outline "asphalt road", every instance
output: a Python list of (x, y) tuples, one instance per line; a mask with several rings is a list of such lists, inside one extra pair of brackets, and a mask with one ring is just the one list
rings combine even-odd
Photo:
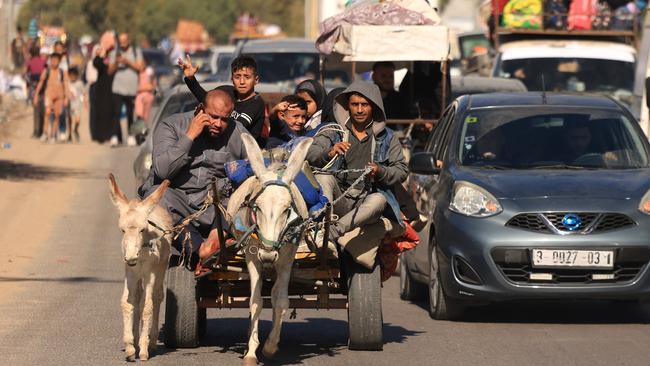
[[(385, 346), (382, 352), (350, 352), (346, 346), (347, 333), (346, 312), (342, 310), (320, 311), (299, 309), (296, 319), (285, 319), (278, 358), (266, 365), (488, 365), (646, 365), (650, 363), (650, 308), (609, 302), (545, 304), (510, 304), (473, 309), (464, 322), (434, 321), (427, 315), (425, 303), (402, 302), (398, 296), (398, 279), (394, 276), (383, 288), (383, 303)], [(119, 248), (120, 232), (116, 227), (117, 214), (108, 198), (106, 174), (113, 171), (127, 194), (135, 191), (130, 164), (136, 150), (126, 148), (112, 149), (104, 148), (84, 172), (74, 177), (77, 183), (65, 214), (58, 215), (48, 239), (26, 264), (22, 275), (2, 274), (0, 265), (0, 317), (0, 365), (117, 365), (124, 364), (119, 300), (122, 288), (123, 268)], [(248, 324), (246, 310), (209, 310), (208, 336), (198, 349), (168, 350), (160, 343), (156, 352), (148, 363), (154, 365), (239, 365), (245, 349)], [(265, 309), (261, 326), (261, 339), (265, 339), (270, 329), (271, 312)], [(1, 247), (20, 244), (3, 242)], [(31, 219), (26, 211), (22, 220)]]

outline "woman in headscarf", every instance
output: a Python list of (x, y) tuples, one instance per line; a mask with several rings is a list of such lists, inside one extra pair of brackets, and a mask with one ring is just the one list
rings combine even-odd
[(91, 85), (90, 94), (90, 128), (92, 140), (102, 143), (110, 139), (112, 132), (112, 109), (110, 104), (112, 89), (113, 75), (108, 73), (108, 54), (115, 46), (114, 35), (110, 32), (105, 32), (100, 39), (100, 44), (93, 49), (92, 58), (92, 65), (96, 71), (95, 82)]
[(322, 124), (323, 123), (335, 122), (334, 108), (335, 102), (335, 98), (346, 88), (342, 87), (338, 87), (333, 89), (328, 93), (324, 99), (321, 110), (322, 112), (320, 120)]
[(297, 85), (294, 93), (304, 99), (307, 104), (307, 116), (306, 114), (307, 121), (304, 128), (308, 131), (317, 127), (321, 122), (322, 107), (325, 99), (326, 92), (322, 85), (317, 81), (312, 79), (308, 79)]

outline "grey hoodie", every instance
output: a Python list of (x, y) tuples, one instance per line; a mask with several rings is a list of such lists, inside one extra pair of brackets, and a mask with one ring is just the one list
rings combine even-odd
[[(388, 131), (384, 121), (386, 120), (383, 103), (379, 89), (376, 85), (363, 81), (355, 81), (335, 98), (334, 113), (337, 123), (350, 133), (348, 121), (350, 117), (347, 105), (350, 95), (354, 93), (360, 94), (369, 100), (372, 105), (373, 113), (372, 134), (374, 139), (378, 139), (387, 133), (390, 137), (387, 161), (378, 164), (383, 168), (375, 178), (376, 182), (389, 186), (402, 182), (407, 178), (408, 172), (407, 165), (398, 138)], [(316, 136), (307, 156), (307, 159), (312, 166), (322, 167), (330, 160), (327, 155), (335, 143), (342, 141), (339, 133), (328, 131)], [(368, 163), (374, 160), (371, 156), (367, 156)]]

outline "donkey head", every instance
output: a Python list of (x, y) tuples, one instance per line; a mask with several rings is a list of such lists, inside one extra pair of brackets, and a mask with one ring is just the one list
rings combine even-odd
[(147, 230), (149, 224), (147, 219), (162, 197), (170, 182), (166, 179), (153, 193), (143, 200), (134, 199), (129, 201), (117, 184), (113, 175), (109, 174), (110, 186), (110, 196), (112, 201), (117, 208), (119, 213), (119, 218), (118, 225), (124, 234), (122, 240), (122, 252), (124, 260), (129, 266), (133, 266), (137, 264), (138, 257), (144, 243), (153, 237)]
[(253, 172), (262, 185), (261, 190), (253, 203), (253, 211), (254, 219), (258, 227), (257, 232), (263, 244), (258, 253), (260, 260), (264, 262), (274, 262), (278, 256), (277, 250), (283, 233), (291, 217), (295, 215), (293, 198), (291, 192), (291, 184), (296, 176), (300, 172), (308, 150), (313, 142), (313, 138), (306, 138), (299, 142), (293, 150), (283, 171), (281, 168), (272, 166), (268, 168), (265, 166), (261, 150), (251, 135), (243, 133), (242, 138)]

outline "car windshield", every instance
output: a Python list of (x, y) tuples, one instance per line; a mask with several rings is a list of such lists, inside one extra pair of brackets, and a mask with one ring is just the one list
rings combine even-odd
[(316, 53), (255, 53), (250, 56), (253, 56), (257, 62), (261, 82), (268, 83), (295, 82), (298, 80), (306, 78), (313, 79), (318, 77), (319, 73), (319, 55)]
[(506, 78), (515, 78), (521, 80), (529, 91), (543, 91), (542, 74), (544, 77), (544, 86), (546, 91), (567, 92), (589, 92), (602, 93), (625, 92), (632, 93), (634, 77), (634, 64), (629, 62), (610, 60), (579, 58), (532, 58), (528, 59), (521, 59), (503, 60), (499, 76)]
[(460, 158), (462, 165), (490, 168), (521, 169), (632, 169), (648, 167), (648, 155), (640, 135), (626, 116), (615, 110), (600, 109), (548, 107), (544, 108), (510, 108), (471, 109), (465, 116), (460, 140)]

